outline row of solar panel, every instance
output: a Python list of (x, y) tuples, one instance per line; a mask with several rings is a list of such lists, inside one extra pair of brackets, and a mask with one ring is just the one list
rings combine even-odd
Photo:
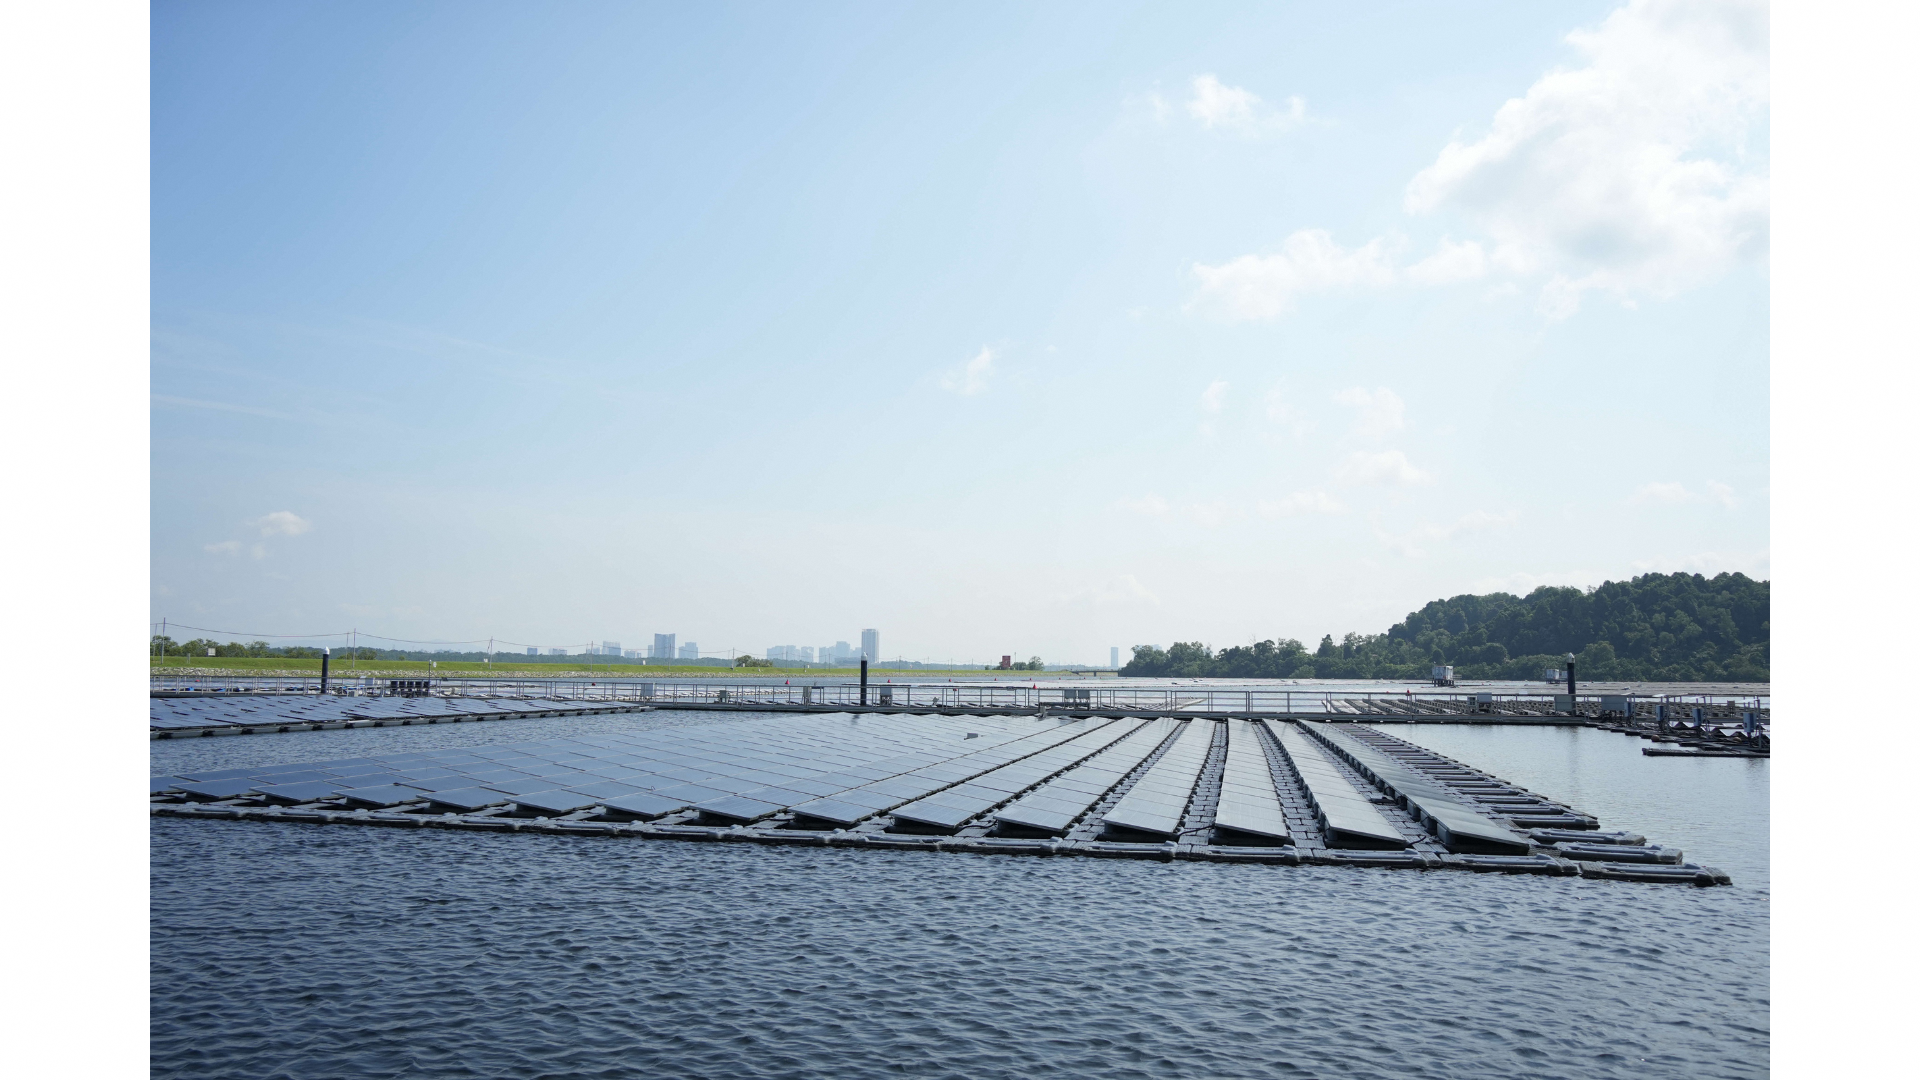
[[(154, 778), (152, 788), (202, 799), (253, 798), (289, 804), (339, 798), (355, 806), (387, 807), (410, 803), (461, 813), (512, 803), (519, 812), (552, 816), (601, 806), (610, 815), (650, 818), (693, 808), (711, 819), (748, 823), (790, 810), (802, 827), (849, 827), (890, 812), (897, 827), (949, 832), (979, 821), (1017, 832), (1062, 835), (1165, 744), (1166, 750), (1099, 821), (1102, 826), (1167, 837), (1178, 834), (1214, 740), (1215, 723), (1171, 719), (1093, 719), (1048, 723), (1013, 717), (858, 717), (845, 714), (815, 714), (663, 731), (557, 739), (511, 745)], [(1328, 749), (1287, 722), (1265, 721), (1284, 759), (1300, 777), (1331, 847), (1405, 847), (1408, 841), (1340, 770)], [(1225, 724), (1225, 767), (1213, 823), (1227, 838), (1292, 843), (1259, 727), (1244, 720)], [(1426, 816), (1459, 836), (1470, 828), (1506, 830), (1457, 804)], [(1382, 770), (1407, 769), (1370, 747), (1355, 743)], [(1404, 776), (1401, 785), (1413, 791), (1419, 778)], [(1421, 797), (1437, 805), (1440, 795), (1429, 790)]]
[(1147, 722), (1119, 744), (1090, 758), (1076, 768), (1033, 789), (994, 813), (994, 820), (1005, 828), (1059, 836), (1065, 833), (1127, 775), (1152, 755), (1181, 722), (1168, 717)]
[(160, 730), (217, 727), (225, 725), (252, 726), (275, 723), (331, 723), (349, 720), (424, 717), (506, 716), (523, 714), (588, 711), (631, 706), (606, 701), (572, 700), (462, 698), (328, 698), (297, 696), (263, 696), (252, 698), (195, 699), (155, 698), (150, 701), (150, 728)]
[(1528, 854), (1532, 848), (1531, 841), (1486, 816), (1438, 780), (1434, 780), (1334, 726), (1318, 722), (1302, 722), (1310, 732), (1401, 803), (1439, 838), (1450, 851), (1501, 854)]
[(779, 783), (828, 794), (964, 754), (971, 747), (992, 746), (1033, 734), (1038, 725), (1029, 720), (969, 717), (964, 725), (904, 717), (884, 726), (839, 713), (805, 718), (805, 723), (774, 719), (692, 729), (560, 739), (466, 750), (222, 771), (153, 779), (151, 789), (216, 800), (254, 794), (274, 802), (301, 802), (340, 796), (357, 805), (386, 806), (420, 799), (458, 811), (512, 802), (545, 808), (563, 792), (589, 799), (576, 807), (649, 795), (673, 802), (670, 807), (650, 798), (632, 801), (650, 815)]
[(1395, 849), (1409, 847), (1407, 840), (1372, 802), (1372, 796), (1357, 789), (1345, 777), (1325, 750), (1292, 724), (1270, 724), (1270, 730), (1287, 754), (1305, 790), (1330, 847)]
[(1172, 746), (1103, 817), (1105, 825), (1141, 833), (1169, 836), (1178, 832), (1190, 798), (1208, 756), (1214, 733), (1213, 723), (1189, 723)]

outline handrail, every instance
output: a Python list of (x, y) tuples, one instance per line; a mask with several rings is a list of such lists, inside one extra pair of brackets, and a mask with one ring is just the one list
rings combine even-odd
[[(1382, 715), (1405, 712), (1404, 706), (1438, 706), (1440, 712), (1479, 711), (1481, 706), (1538, 704), (1540, 712), (1552, 712), (1560, 693), (1545, 691), (1310, 690), (1266, 687), (1061, 685), (985, 683), (891, 683), (869, 683), (866, 688), (868, 706), (966, 710), (971, 708), (1029, 710), (1044, 708), (1253, 715)], [(435, 695), (635, 701), (659, 704), (750, 704), (849, 707), (861, 704), (861, 685), (855, 680), (711, 681), (684, 679), (556, 679), (455, 677), (428, 681)], [(318, 694), (319, 678), (154, 675), (151, 684), (154, 691)], [(1769, 710), (1768, 698), (1687, 694), (1633, 697), (1639, 702)], [(356, 676), (329, 679), (330, 692), (357, 695), (381, 695), (391, 692), (389, 678)], [(1579, 694), (1577, 704), (1593, 705), (1616, 694)]]

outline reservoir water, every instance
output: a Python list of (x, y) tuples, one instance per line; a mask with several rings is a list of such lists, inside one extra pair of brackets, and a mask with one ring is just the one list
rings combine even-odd
[[(993, 856), (158, 819), (152, 822), (152, 1074), (157, 1077), (1130, 1077), (1759, 1077), (1768, 1071), (1768, 762), (1643, 758), (1641, 740), (1589, 729), (1390, 725), (1390, 731), (1688, 852), (1689, 860), (1728, 870), (1735, 885), (1713, 888), (1466, 873)], [(752, 714), (659, 713), (153, 742), (155, 774), (738, 719)]]

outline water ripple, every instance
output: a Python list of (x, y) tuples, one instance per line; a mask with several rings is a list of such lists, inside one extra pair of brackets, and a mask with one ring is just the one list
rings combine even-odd
[(155, 819), (152, 826), (153, 1072), (154, 1077), (953, 1077), (971, 1080), (1044, 1074), (1102, 1077), (1756, 1077), (1767, 1073), (1766, 910), (1754, 892), (1483, 875), (720, 845)]

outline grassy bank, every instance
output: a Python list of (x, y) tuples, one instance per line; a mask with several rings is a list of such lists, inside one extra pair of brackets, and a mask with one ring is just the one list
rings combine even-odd
[[(687, 677), (717, 679), (740, 678), (838, 679), (859, 677), (858, 667), (828, 669), (738, 668), (619, 664), (528, 664), (438, 661), (430, 672), (441, 677), (482, 678), (563, 679)], [(318, 677), (321, 661), (273, 657), (149, 657), (151, 673), (204, 676)], [(332, 662), (329, 674), (338, 678), (368, 677), (421, 678), (429, 674), (428, 661), (372, 660)], [(971, 678), (997, 674), (1012, 681), (1064, 677), (1064, 672), (990, 672), (979, 670), (872, 669), (868, 677), (926, 681), (963, 676)]]

